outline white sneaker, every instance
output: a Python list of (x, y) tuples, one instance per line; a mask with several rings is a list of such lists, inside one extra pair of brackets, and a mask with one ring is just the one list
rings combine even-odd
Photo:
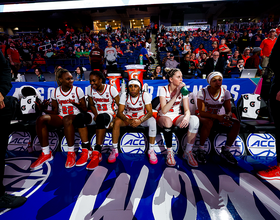
[(198, 164), (193, 155), (192, 151), (188, 151), (190, 152), (184, 152), (183, 157), (187, 162), (189, 166), (194, 167), (198, 167)]
[(156, 155), (153, 149), (152, 149), (148, 150), (149, 163), (150, 162), (152, 164), (157, 164), (158, 162), (157, 156)]
[(108, 158), (108, 163), (114, 163), (116, 161), (116, 157), (118, 157), (118, 149), (117, 148), (113, 148)]
[(176, 162), (174, 158), (174, 153), (172, 149), (172, 148), (168, 149), (167, 150), (167, 155), (166, 164), (169, 166), (175, 166), (176, 164)]

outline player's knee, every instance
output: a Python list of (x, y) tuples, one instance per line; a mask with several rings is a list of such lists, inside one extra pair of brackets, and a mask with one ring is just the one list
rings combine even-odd
[(199, 128), (199, 118), (197, 116), (193, 115), (191, 115), (189, 122), (189, 132), (192, 133), (197, 133)]
[(80, 114), (76, 115), (75, 120), (74, 118), (73, 123), (74, 127), (81, 128), (87, 127), (86, 126), (86, 113), (78, 113)]
[(96, 128), (99, 129), (105, 129), (108, 124), (110, 121), (110, 116), (108, 114), (104, 113), (103, 114), (99, 114), (96, 118)]

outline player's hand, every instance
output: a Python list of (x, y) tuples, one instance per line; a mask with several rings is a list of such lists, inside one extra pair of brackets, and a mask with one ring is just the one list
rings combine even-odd
[(74, 102), (73, 103), (70, 99), (70, 103), (80, 109), (81, 107), (81, 102), (78, 103)]
[(135, 128), (136, 127), (137, 127), (142, 123), (140, 119), (131, 119), (133, 120), (131, 124), (131, 126)]
[(220, 115), (218, 119), (221, 125), (222, 124), (224, 126), (231, 127), (233, 124), (233, 122), (231, 121), (229, 116), (227, 115)]
[(189, 118), (191, 117), (187, 116), (184, 116), (184, 117), (179, 126), (181, 128), (186, 128), (189, 124)]
[(4, 98), (2, 94), (0, 92), (0, 109), (3, 109), (5, 107)]

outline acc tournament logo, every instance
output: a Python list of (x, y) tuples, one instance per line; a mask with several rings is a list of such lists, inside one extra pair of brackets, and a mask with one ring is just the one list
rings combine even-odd
[[(209, 139), (210, 138), (207, 138), (204, 144), (204, 150), (205, 150), (207, 154), (209, 154), (211, 150), (211, 143)], [(200, 136), (201, 135), (197, 134), (195, 142), (193, 147), (193, 151), (195, 151), (199, 148), (200, 144)], [(184, 152), (187, 144), (187, 134), (185, 134), (182, 139), (181, 141), (181, 145), (183, 149)]]
[[(13, 192), (12, 195), (30, 197), (34, 193), (43, 185), (50, 175), (51, 169), (49, 162), (44, 163), (44, 169), (42, 168), (31, 172), (29, 168), (32, 163), (36, 161), (37, 158), (33, 157), (17, 157), (15, 158), (10, 158), (5, 160), (5, 173), (3, 181), (4, 187), (5, 185), (6, 192)], [(2, 214), (10, 209), (4, 209), (0, 214)]]
[[(156, 139), (154, 147), (154, 150), (156, 154), (166, 154), (167, 152), (167, 150), (165, 141), (162, 131), (161, 133), (156, 135)], [(175, 154), (176, 153), (178, 152), (179, 145), (179, 142), (177, 137), (173, 132), (172, 134), (172, 148)]]
[[(74, 147), (76, 152), (79, 151), (77, 152), (82, 152), (81, 141), (79, 134), (79, 133), (76, 132), (75, 134), (74, 141)], [(68, 152), (68, 144), (65, 136), (64, 135), (61, 141), (61, 151), (64, 152)]]
[(249, 151), (251, 155), (256, 156), (272, 156), (272, 157), (276, 156), (276, 152), (275, 139), (271, 134), (265, 133), (251, 133), (247, 138), (246, 142), (248, 150)]
[[(110, 152), (112, 145), (112, 135), (111, 133), (107, 133), (106, 131), (105, 137), (103, 142), (102, 153), (110, 153)], [(94, 147), (96, 144), (96, 134), (94, 134), (91, 140), (91, 142), (90, 142), (92, 147)]]
[(120, 142), (121, 150), (123, 153), (140, 154), (144, 154), (146, 147), (147, 138), (146, 137), (143, 133), (125, 133), (122, 137)]
[[(59, 138), (57, 133), (55, 132), (51, 132), (47, 133), (49, 134), (49, 139), (48, 137), (49, 142), (49, 146), (52, 152), (56, 152), (55, 151), (58, 146), (59, 142)], [(36, 136), (33, 141), (33, 143), (32, 147), (33, 151), (41, 151), (41, 145), (39, 141), (38, 136)]]
[(12, 151), (26, 151), (27, 147), (28, 147), (28, 143), (31, 143), (31, 136), (29, 132), (24, 132), (14, 131), (16, 132), (12, 132), (9, 136), (9, 138), (7, 150)]
[[(243, 141), (239, 135), (238, 135), (235, 140), (231, 147), (230, 152), (233, 154), (231, 155), (238, 156), (243, 155), (245, 151), (245, 146)], [(214, 139), (214, 144), (215, 150), (219, 156), (222, 146), (226, 146), (227, 134), (217, 134), (215, 138)]]

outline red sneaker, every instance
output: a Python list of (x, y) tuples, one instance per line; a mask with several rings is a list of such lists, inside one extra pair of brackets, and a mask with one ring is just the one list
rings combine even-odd
[(274, 167), (269, 167), (269, 169), (262, 171), (260, 171), (256, 174), (260, 177), (266, 180), (280, 180), (280, 167), (276, 166), (272, 166)]
[(67, 154), (67, 158), (65, 166), (67, 168), (73, 168), (71, 167), (75, 166), (76, 162), (76, 153), (74, 152), (68, 152)]
[(45, 154), (42, 152), (39, 157), (35, 162), (31, 164), (30, 169), (33, 170), (38, 168), (42, 166), (45, 162), (50, 161), (53, 159), (52, 153), (51, 150), (49, 154)]
[(81, 154), (80, 152), (80, 157), (78, 161), (76, 162), (76, 166), (84, 166), (87, 162), (89, 159), (89, 157), (90, 153), (88, 149), (84, 148), (83, 147)]
[(118, 157), (118, 149), (116, 148), (117, 149), (113, 148), (108, 158), (108, 163), (114, 163), (116, 161), (116, 157)]
[(101, 163), (102, 159), (102, 154), (98, 151), (93, 151), (91, 156), (91, 160), (87, 166), (86, 169), (89, 170), (94, 170), (99, 164), (100, 161)]

